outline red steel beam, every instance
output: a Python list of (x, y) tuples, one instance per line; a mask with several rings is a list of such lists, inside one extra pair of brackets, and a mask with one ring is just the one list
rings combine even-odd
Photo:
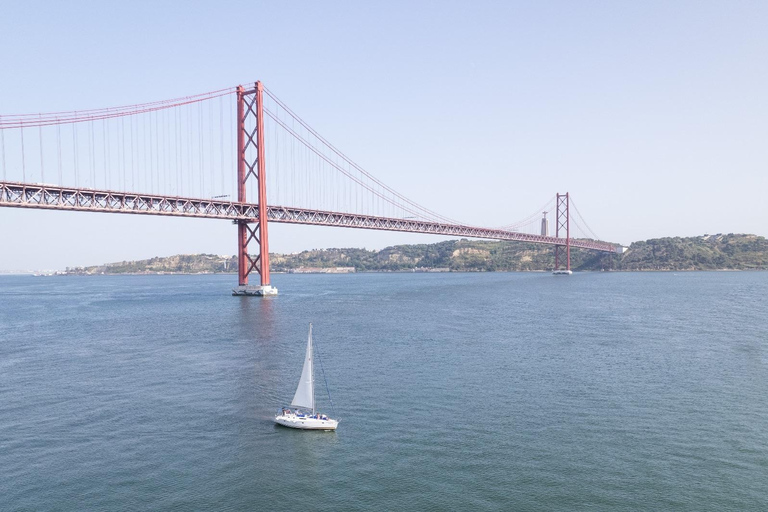
[[(556, 200), (556, 238), (560, 239), (560, 230), (564, 228), (566, 236), (565, 239), (565, 244), (560, 243), (555, 246), (555, 261), (554, 270), (560, 270), (561, 264), (565, 264), (566, 270), (571, 270), (570, 259), (570, 249), (572, 242), (570, 235), (569, 208), (569, 193), (563, 194), (557, 193)], [(561, 251), (565, 246), (565, 262), (562, 261), (563, 257)]]
[[(240, 204), (245, 204), (247, 201), (246, 193), (245, 154), (244, 109), (244, 94), (242, 86), (238, 86), (237, 91), (237, 199)], [(247, 222), (243, 220), (238, 221), (237, 243), (238, 267), (238, 282), (240, 286), (245, 286), (248, 282), (248, 260), (247, 247), (248, 243)]]
[(262, 84), (259, 80), (256, 84), (257, 150), (257, 168), (259, 219), (259, 235), (260, 255), (259, 262), (260, 266), (259, 271), (262, 286), (268, 286), (270, 282), (268, 240), (268, 224), (267, 205), (265, 152), (264, 137), (264, 128), (263, 117), (264, 113), (263, 102), (263, 88)]
[[(259, 205), (251, 203), (119, 192), (106, 190), (71, 188), (48, 185), (0, 182), (0, 207), (10, 207), (112, 213), (121, 213), (219, 219), (251, 223), (259, 221)], [(270, 205), (266, 205), (266, 216), (271, 222), (419, 233), (475, 238), (537, 243), (557, 246), (563, 244), (562, 238), (456, 224), (439, 223), (412, 219), (392, 218)], [(621, 245), (595, 240), (572, 239), (569, 246), (605, 252), (621, 252)]]

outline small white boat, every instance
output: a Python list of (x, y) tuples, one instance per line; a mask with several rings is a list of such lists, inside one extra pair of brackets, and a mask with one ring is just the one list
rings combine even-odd
[(318, 413), (315, 408), (314, 377), (312, 334), (312, 324), (310, 324), (305, 360), (299, 384), (291, 404), (296, 409), (285, 408), (274, 418), (277, 424), (292, 428), (310, 430), (321, 430), (330, 431), (336, 429), (339, 421), (330, 418), (326, 415)]
[(572, 271), (570, 270), (555, 270), (551, 273), (553, 273), (553, 275), (572, 275)]

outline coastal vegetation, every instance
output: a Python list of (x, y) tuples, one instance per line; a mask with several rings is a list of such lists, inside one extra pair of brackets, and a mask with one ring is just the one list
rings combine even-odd
[[(554, 251), (552, 246), (511, 242), (480, 241), (463, 239), (445, 241), (433, 244), (399, 245), (376, 251), (357, 248), (315, 249), (293, 254), (270, 254), (273, 272), (281, 272), (349, 267), (359, 272), (384, 271), (549, 271), (554, 267)], [(718, 234), (684, 238), (678, 237), (662, 238), (635, 242), (622, 254), (612, 254), (576, 249), (571, 250), (571, 269), (578, 271), (597, 271), (604, 270), (637, 271), (736, 270), (753, 270), (768, 269), (768, 241), (765, 237), (745, 234)], [(197, 254), (154, 258), (138, 261), (126, 261), (97, 266), (68, 268), (67, 273), (84, 274), (171, 273), (234, 273), (237, 269), (237, 258), (227, 255)]]

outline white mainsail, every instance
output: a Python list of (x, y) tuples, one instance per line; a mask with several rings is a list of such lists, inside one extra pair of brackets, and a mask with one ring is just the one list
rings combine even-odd
[(314, 393), (313, 370), (312, 337), (312, 324), (310, 324), (306, 355), (300, 381), (293, 399), (290, 406), (300, 407), (310, 409), (314, 412)]
[[(291, 428), (306, 430), (312, 430), (335, 431), (340, 420), (330, 418), (324, 414), (317, 414), (315, 410), (314, 378), (312, 324), (310, 324), (305, 359), (300, 380), (291, 404), (296, 410), (283, 408), (281, 413), (275, 416), (275, 422), (280, 425)], [(311, 409), (312, 415), (306, 414), (298, 409)], [(320, 361), (322, 370), (322, 359)]]

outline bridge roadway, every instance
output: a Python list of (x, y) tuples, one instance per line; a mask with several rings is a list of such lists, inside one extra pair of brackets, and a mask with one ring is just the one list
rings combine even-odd
[[(78, 188), (71, 188), (45, 184), (30, 184), (0, 181), (0, 207), (11, 207), (113, 213), (122, 213), (240, 220), (254, 222), (258, 220), (258, 204), (201, 199)], [(268, 222), (330, 226), (430, 234), (557, 245), (565, 245), (567, 239), (488, 228), (405, 219), (269, 205), (267, 209)], [(621, 252), (621, 245), (599, 241), (579, 239), (570, 239), (570, 247), (607, 252)]]

